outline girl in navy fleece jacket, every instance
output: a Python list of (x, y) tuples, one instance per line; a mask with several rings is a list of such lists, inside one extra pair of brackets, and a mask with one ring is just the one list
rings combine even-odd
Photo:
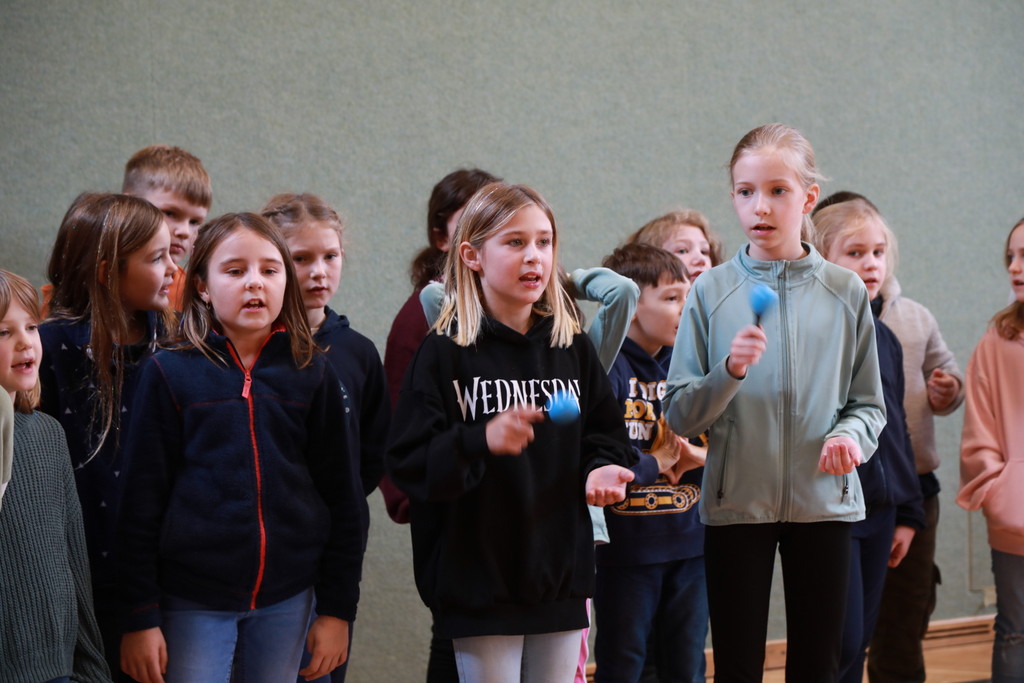
[[(556, 232), (550, 207), (530, 188), (494, 183), (479, 190), (467, 205), (457, 227), (446, 264), (445, 301), (433, 333), (424, 339), (405, 377), (392, 427), (392, 441), (385, 462), (392, 480), (409, 495), (416, 581), (421, 597), (433, 613), (436, 636), (453, 639), (461, 681), (541, 682), (572, 681), (580, 648), (580, 630), (587, 625), (585, 601), (593, 592), (593, 535), (586, 503), (604, 505), (622, 500), (634, 458), (610, 385), (591, 343), (581, 334), (573, 303), (553, 274), (557, 263)], [(542, 410), (548, 396), (563, 389), (580, 408), (580, 419), (559, 426), (547, 420)]]
[[(141, 682), (226, 680), (281, 681), (294, 677), (306, 640), (312, 661), (300, 673), (309, 679), (324, 675), (346, 660), (349, 622), (354, 618), (365, 538), (366, 504), (341, 417), (344, 409), (340, 384), (327, 359), (316, 353), (286, 245), (274, 227), (257, 214), (228, 214), (202, 227), (189, 266), (179, 348), (158, 352), (141, 371), (136, 409), (126, 442), (127, 480), (119, 533), (119, 569), (126, 614), (121, 663), (125, 671)], [(305, 638), (315, 588), (317, 617)]]

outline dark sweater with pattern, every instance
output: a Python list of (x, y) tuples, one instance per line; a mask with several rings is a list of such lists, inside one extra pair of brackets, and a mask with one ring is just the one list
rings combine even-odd
[(57, 421), (43, 413), (15, 414), (12, 479), (0, 510), (0, 683), (25, 683), (68, 676), (74, 681), (111, 681), (93, 611), (90, 579), (80, 507), (63, 431)]
[(673, 485), (660, 475), (657, 461), (649, 452), (657, 433), (672, 347), (664, 347), (655, 358), (631, 339), (626, 338), (609, 374), (631, 441), (639, 456), (639, 463), (632, 468), (636, 478), (628, 486), (626, 500), (604, 509), (610, 543), (599, 545), (596, 551), (597, 564), (611, 566), (637, 566), (703, 556), (704, 531), (696, 507), (700, 499), (703, 467), (686, 472), (678, 484)]

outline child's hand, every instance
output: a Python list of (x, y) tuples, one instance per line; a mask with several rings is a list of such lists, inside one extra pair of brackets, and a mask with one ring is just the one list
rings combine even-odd
[(307, 638), (307, 649), (312, 656), (309, 665), (297, 673), (308, 681), (325, 676), (347, 660), (349, 641), (349, 622), (335, 617), (321, 615), (316, 618), (310, 627)]
[(855, 467), (863, 461), (862, 453), (859, 446), (852, 438), (845, 436), (839, 436), (828, 439), (824, 444), (819, 461), (819, 470), (825, 473), (836, 475), (847, 474), (851, 473)]
[(666, 431), (659, 433), (659, 437), (664, 432), (665, 438), (658, 439), (657, 447), (653, 445), (649, 453), (658, 462), (659, 474), (665, 475), (671, 485), (678, 483), (678, 475), (674, 475), (674, 467), (678, 463), (683, 449), (682, 440), (663, 425), (658, 426)]
[(955, 399), (959, 391), (959, 382), (956, 377), (936, 368), (927, 381), (927, 389), (929, 404), (933, 411), (941, 411), (948, 407)]
[(891, 568), (898, 566), (907, 553), (911, 543), (917, 531), (912, 527), (901, 525), (895, 526), (895, 529), (888, 565)]
[(626, 493), (626, 484), (634, 479), (634, 475), (631, 470), (617, 465), (606, 465), (592, 470), (587, 478), (585, 487), (587, 504), (601, 507), (619, 502), (625, 499)]
[(538, 409), (516, 408), (499, 414), (488, 422), (485, 429), (487, 446), (493, 455), (519, 455), (534, 438), (533, 424), (544, 419), (544, 413)]
[(122, 670), (127, 674), (140, 683), (163, 683), (167, 667), (167, 650), (165, 640), (159, 627), (155, 627), (139, 631), (124, 633), (121, 642), (120, 663)]
[(707, 447), (695, 445), (684, 439), (680, 438), (682, 445), (681, 452), (679, 460), (673, 468), (676, 481), (671, 483), (677, 483), (686, 472), (705, 466), (707, 451)]
[(726, 362), (726, 367), (731, 376), (737, 379), (742, 379), (746, 375), (748, 367), (758, 363), (766, 348), (767, 338), (763, 329), (756, 325), (748, 325), (738, 331), (732, 342), (729, 355)]

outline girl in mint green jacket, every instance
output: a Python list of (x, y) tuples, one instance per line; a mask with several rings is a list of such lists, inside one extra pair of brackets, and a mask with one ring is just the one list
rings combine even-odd
[[(850, 552), (850, 523), (864, 518), (865, 506), (855, 466), (873, 454), (885, 418), (872, 315), (865, 286), (855, 274), (825, 261), (801, 236), (810, 234), (808, 216), (820, 195), (812, 148), (800, 132), (778, 123), (751, 130), (737, 145), (730, 164), (733, 204), (749, 242), (732, 260), (705, 273), (695, 283), (683, 312), (670, 369), (666, 414), (669, 426), (683, 437), (711, 431), (699, 513), (706, 526), (705, 554), (716, 682), (761, 679), (775, 551), (781, 554), (787, 605), (787, 680), (833, 681), (837, 678)], [(778, 294), (778, 303), (756, 321), (749, 305), (750, 291), (761, 284)]]

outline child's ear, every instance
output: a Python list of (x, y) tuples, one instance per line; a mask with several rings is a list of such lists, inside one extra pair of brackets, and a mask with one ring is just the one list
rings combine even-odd
[(480, 272), (482, 269), (480, 262), (478, 251), (468, 242), (462, 242), (458, 248), (460, 257), (467, 267), (476, 272)]
[(109, 285), (109, 263), (106, 259), (99, 262), (97, 269), (97, 280), (102, 285)]
[(200, 299), (208, 305), (210, 301), (208, 290), (204, 281), (199, 276), (195, 276), (193, 282)]
[(808, 187), (807, 191), (805, 204), (803, 210), (803, 214), (808, 214), (813, 210), (817, 203), (819, 197), (820, 191), (819, 185), (815, 183)]

